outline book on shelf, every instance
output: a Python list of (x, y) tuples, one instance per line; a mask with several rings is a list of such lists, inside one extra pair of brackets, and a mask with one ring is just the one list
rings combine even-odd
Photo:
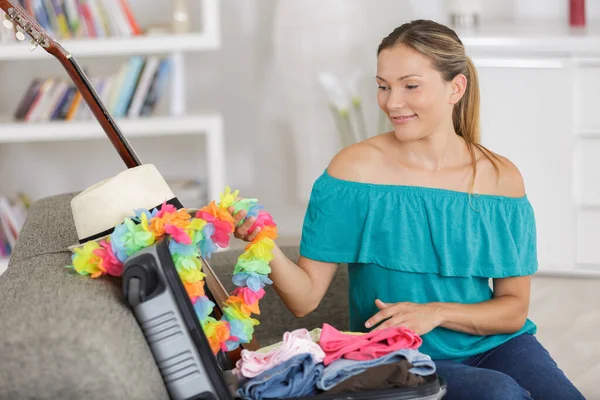
[(26, 195), (20, 194), (11, 199), (6, 196), (0, 195), (0, 259), (9, 257), (14, 249), (22, 227), (25, 221), (30, 204), (30, 202)]
[[(20, 6), (24, 8), (47, 32), (57, 39), (103, 38), (108, 37), (130, 37), (142, 34), (142, 31), (129, 5), (128, 0), (18, 0)], [(17, 41), (15, 27), (11, 30), (2, 29), (0, 33), (0, 43), (12, 42)], [(0, 17), (4, 20), (4, 12), (0, 10)]]
[[(152, 116), (164, 91), (169, 71), (169, 59), (165, 57), (153, 56), (134, 56), (122, 64), (116, 73), (108, 76), (89, 76), (90, 81), (104, 105), (114, 118), (134, 118)], [(13, 115), (16, 120), (25, 122), (62, 121), (73, 121), (90, 120), (94, 118), (90, 109), (73, 83), (67, 80), (51, 76), (43, 78), (38, 77), (33, 80), (18, 103)]]

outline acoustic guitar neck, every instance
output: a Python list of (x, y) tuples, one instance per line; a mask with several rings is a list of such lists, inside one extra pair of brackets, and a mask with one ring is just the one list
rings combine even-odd
[(60, 62), (79, 91), (96, 119), (99, 123), (121, 158), (128, 168), (140, 166), (141, 162), (113, 119), (103, 104), (89, 80), (74, 58), (49, 34), (20, 6), (16, 0), (0, 0), (0, 8), (5, 11), (8, 22), (7, 26), (17, 30), (29, 35), (33, 46), (32, 50), (39, 46), (52, 55)]
[[(24, 33), (31, 37), (32, 51), (39, 46), (58, 60), (61, 64), (80, 93), (108, 138), (126, 166), (130, 168), (136, 167), (142, 164), (135, 152), (100, 99), (89, 80), (72, 55), (67, 51), (47, 32), (19, 5), (17, 0), (0, 0), (0, 7), (6, 14), (5, 27), (12, 29), (17, 29), (19, 39), (24, 40)], [(225, 301), (228, 297), (228, 293), (204, 257), (201, 257), (204, 267), (204, 271), (207, 275), (207, 290), (215, 300), (217, 313), (222, 315)], [(257, 343), (254, 339), (249, 345), (245, 347), (254, 349), (258, 347)]]

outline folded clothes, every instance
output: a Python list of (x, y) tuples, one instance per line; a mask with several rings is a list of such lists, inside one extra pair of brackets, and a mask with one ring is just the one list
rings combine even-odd
[(423, 384), (425, 381), (423, 377), (408, 372), (413, 366), (405, 359), (391, 364), (381, 365), (368, 369), (357, 375), (353, 376), (329, 390), (328, 393), (364, 392), (364, 391), (377, 389), (400, 388), (413, 387)]
[[(318, 345), (322, 329), (320, 328), (315, 328), (309, 331), (309, 333), (312, 341)], [(284, 343), (281, 341), (276, 343), (266, 346), (256, 350), (256, 352), (265, 353), (278, 348)], [(366, 333), (362, 332), (343, 331), (343, 333), (351, 335), (363, 335)]]
[(307, 353), (312, 355), (315, 362), (319, 363), (323, 361), (325, 354), (319, 345), (313, 341), (309, 331), (305, 329), (298, 329), (291, 332), (285, 332), (283, 336), (283, 341), (280, 346), (270, 351), (265, 352), (242, 350), (240, 354), (241, 358), (237, 362), (234, 372), (242, 376), (249, 378), (255, 377), (269, 369), (297, 355)]
[[(279, 348), (283, 345), (283, 341), (279, 342), (275, 343), (268, 346), (262, 347), (261, 348), (256, 350), (256, 352), (261, 353), (266, 353)], [(310, 331), (309, 332), (310, 337), (313, 342), (318, 344), (320, 335), (321, 333), (321, 328), (315, 328)]]
[(317, 383), (317, 388), (327, 391), (351, 377), (362, 373), (377, 366), (393, 364), (406, 360), (411, 364), (410, 373), (420, 376), (427, 376), (436, 373), (436, 367), (434, 361), (427, 355), (422, 353), (417, 350), (405, 348), (397, 350), (381, 357), (374, 359), (362, 361), (343, 359), (339, 359), (333, 362), (324, 368), (321, 378)]
[(237, 396), (245, 400), (253, 400), (276, 399), (309, 396), (317, 394), (318, 390), (316, 384), (320, 378), (324, 367), (322, 363), (315, 361), (311, 353), (306, 353), (297, 355), (279, 364), (257, 376), (247, 381), (237, 390)]
[(319, 344), (326, 354), (324, 361), (325, 366), (338, 359), (343, 358), (363, 361), (378, 358), (396, 350), (407, 348), (416, 349), (422, 344), (422, 339), (415, 333), (409, 329), (401, 327), (393, 327), (376, 331), (372, 331), (362, 335), (356, 335), (343, 333), (330, 325), (325, 323), (322, 329)]

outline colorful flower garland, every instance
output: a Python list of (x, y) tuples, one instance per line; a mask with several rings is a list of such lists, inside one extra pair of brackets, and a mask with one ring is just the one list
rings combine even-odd
[[(135, 210), (135, 217), (127, 218), (115, 228), (111, 235), (98, 241), (91, 241), (74, 250), (70, 267), (80, 274), (97, 278), (103, 275), (122, 276), (123, 264), (128, 257), (162, 238), (169, 241), (169, 247), (174, 263), (214, 354), (220, 350), (229, 351), (236, 349), (240, 343), (248, 343), (252, 339), (254, 327), (260, 323), (250, 315), (260, 313), (258, 302), (265, 294), (264, 286), (273, 282), (267, 277), (271, 270), (268, 263), (273, 259), (272, 251), (277, 234), (277, 227), (269, 213), (262, 210), (256, 199), (237, 199), (238, 191), (232, 192), (228, 186), (217, 205), (214, 201), (191, 216), (187, 209), (177, 209), (173, 206), (165, 203), (160, 210)], [(233, 274), (233, 282), (237, 287), (230, 295), (223, 308), (223, 317), (218, 321), (210, 315), (215, 304), (209, 300), (204, 291), (204, 276), (200, 256), (207, 258), (219, 247), (223, 248), (229, 245), (230, 236), (234, 231), (234, 220), (228, 210), (232, 205), (235, 209), (234, 214), (243, 209), (247, 211), (247, 217), (255, 217), (256, 221), (249, 230), (250, 234), (260, 227), (257, 237), (246, 246), (244, 253), (238, 259)]]

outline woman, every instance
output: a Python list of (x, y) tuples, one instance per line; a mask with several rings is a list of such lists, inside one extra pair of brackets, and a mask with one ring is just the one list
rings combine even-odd
[[(579, 399), (583, 398), (534, 336), (537, 327), (527, 318), (530, 293), (530, 277), (537, 269), (535, 220), (519, 171), (509, 160), (479, 145), (479, 91), (476, 71), (455, 31), (434, 22), (420, 20), (402, 25), (383, 40), (378, 49), (377, 80), (379, 105), (393, 123), (394, 130), (348, 147), (337, 154), (314, 185), (303, 228), (299, 260), (294, 264), (277, 247), (271, 265), (274, 288), (289, 309), (297, 316), (304, 316), (316, 308), (325, 294), (339, 263), (349, 263), (350, 330), (359, 331), (404, 325), (422, 336), (423, 343), (419, 350), (435, 359), (439, 373), (448, 383), (447, 399)], [(236, 237), (251, 241), (258, 232), (246, 234), (253, 221), (249, 219), (236, 230)], [(235, 220), (240, 221), (245, 215), (239, 212)]]

